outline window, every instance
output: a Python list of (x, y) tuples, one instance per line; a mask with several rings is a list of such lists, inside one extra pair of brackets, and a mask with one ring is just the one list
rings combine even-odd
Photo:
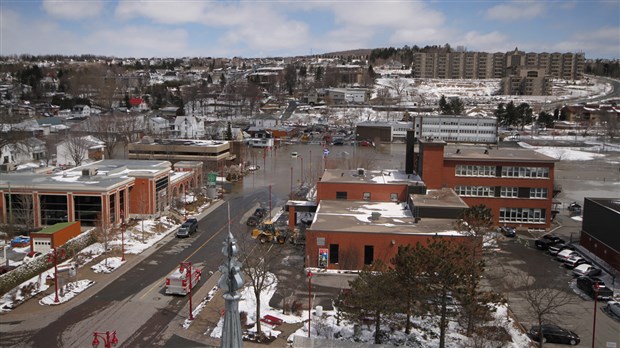
[(347, 192), (336, 192), (336, 199), (342, 199), (346, 200), (347, 198)]
[(529, 197), (532, 198), (537, 198), (542, 199), (547, 198), (547, 188), (530, 188), (530, 192)]
[(329, 247), (329, 263), (332, 264), (337, 264), (339, 261), (339, 245), (337, 244), (330, 244)]
[(504, 177), (534, 178), (549, 178), (549, 168), (545, 167), (521, 167), (505, 166), (507, 167), (502, 167), (501, 176)]
[(396, 193), (391, 193), (390, 196), (390, 200), (393, 202), (397, 202), (398, 200), (398, 194)]
[(456, 176), (464, 176), (487, 177), (496, 177), (496, 166), (468, 165), (456, 165)]
[(501, 187), (500, 192), (500, 197), (503, 197), (514, 198), (518, 197), (518, 188), (516, 187)]
[(492, 197), (494, 191), (493, 187), (483, 186), (458, 186), (454, 188), (458, 196), (488, 197)]
[(546, 222), (545, 213), (545, 209), (516, 208), (500, 208), (499, 217), (499, 222), (502, 223), (508, 222), (527, 223), (536, 223), (543, 224)]
[(374, 247), (371, 245), (368, 245), (364, 246), (364, 264), (367, 265), (373, 264), (372, 263), (374, 259)]
[(369, 201), (371, 197), (371, 193), (369, 192), (364, 192), (363, 195), (363, 200)]

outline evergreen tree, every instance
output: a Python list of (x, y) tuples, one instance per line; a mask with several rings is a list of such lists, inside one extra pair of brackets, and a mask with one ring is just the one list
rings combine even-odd
[(345, 308), (344, 317), (358, 323), (366, 318), (371, 318), (374, 322), (375, 332), (374, 337), (376, 345), (381, 343), (381, 325), (384, 315), (393, 313), (398, 306), (399, 300), (398, 295), (395, 291), (396, 287), (395, 273), (388, 269), (382, 262), (377, 262), (370, 266), (366, 266), (360, 273), (358, 277), (349, 282), (350, 288), (350, 292), (344, 293), (340, 300), (340, 306)]
[(226, 140), (232, 140), (233, 136), (232, 131), (231, 124), (232, 123), (228, 122), (227, 127), (226, 136)]
[(452, 99), (450, 103), (450, 110), (451, 114), (455, 115), (459, 115), (463, 114), (464, 110), (464, 105), (462, 101), (458, 97), (453, 99)]
[(441, 113), (441, 114), (445, 115), (449, 115), (453, 113), (452, 112), (451, 106), (446, 100), (446, 99), (444, 95), (442, 95), (439, 101), (439, 105)]
[(549, 128), (553, 127), (554, 123), (554, 116), (544, 111), (542, 111), (538, 114), (537, 123), (537, 124), (543, 127)]

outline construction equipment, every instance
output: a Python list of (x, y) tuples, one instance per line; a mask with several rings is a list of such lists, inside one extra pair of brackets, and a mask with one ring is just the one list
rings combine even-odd
[(251, 234), (252, 238), (257, 239), (263, 244), (268, 242), (272, 242), (276, 241), (280, 244), (285, 244), (288, 234), (288, 230), (276, 227), (271, 221), (265, 221), (256, 228), (253, 229)]

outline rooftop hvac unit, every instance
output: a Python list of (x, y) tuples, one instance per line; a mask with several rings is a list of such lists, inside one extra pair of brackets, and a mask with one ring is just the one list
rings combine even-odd
[(86, 169), (82, 169), (82, 176), (93, 176), (97, 175), (97, 169), (95, 168), (88, 168)]
[(371, 215), (371, 220), (375, 221), (379, 219), (381, 215), (381, 213), (377, 212), (372, 212)]
[(358, 176), (364, 176), (365, 174), (365, 169), (363, 168), (357, 168), (357, 172)]

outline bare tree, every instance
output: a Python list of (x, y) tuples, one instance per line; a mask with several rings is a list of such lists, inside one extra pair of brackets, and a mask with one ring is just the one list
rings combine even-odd
[(256, 327), (257, 335), (261, 336), (261, 314), (260, 310), (261, 306), (261, 301), (260, 294), (274, 284), (277, 280), (272, 272), (281, 259), (282, 246), (274, 244), (268, 244), (252, 243), (248, 239), (240, 240), (242, 254), (246, 257), (242, 263), (242, 271), (248, 280), (256, 299)]
[(399, 101), (402, 97), (403, 92), (410, 86), (410, 83), (408, 79), (397, 77), (399, 78), (393, 78), (388, 82), (388, 86), (395, 91), (399, 99)]
[[(527, 304), (527, 309), (529, 313), (535, 320), (539, 328), (546, 322), (556, 318), (563, 314), (562, 308), (571, 303), (572, 299), (571, 294), (562, 289), (554, 287), (541, 287), (536, 285), (534, 277), (524, 275), (519, 283), (523, 285), (521, 295)], [(539, 347), (542, 348), (545, 341), (546, 341), (542, 334), (542, 330), (539, 329), (539, 338), (538, 336)]]
[(70, 158), (75, 164), (75, 166), (80, 166), (84, 160), (88, 157), (89, 144), (87, 140), (83, 137), (75, 134), (68, 134), (64, 143)]
[(121, 140), (121, 133), (120, 135), (121, 128), (119, 127), (118, 116), (113, 113), (112, 114), (95, 117), (91, 117), (88, 121), (88, 129), (100, 140), (105, 144), (105, 148), (106, 158), (113, 158), (114, 150)]

